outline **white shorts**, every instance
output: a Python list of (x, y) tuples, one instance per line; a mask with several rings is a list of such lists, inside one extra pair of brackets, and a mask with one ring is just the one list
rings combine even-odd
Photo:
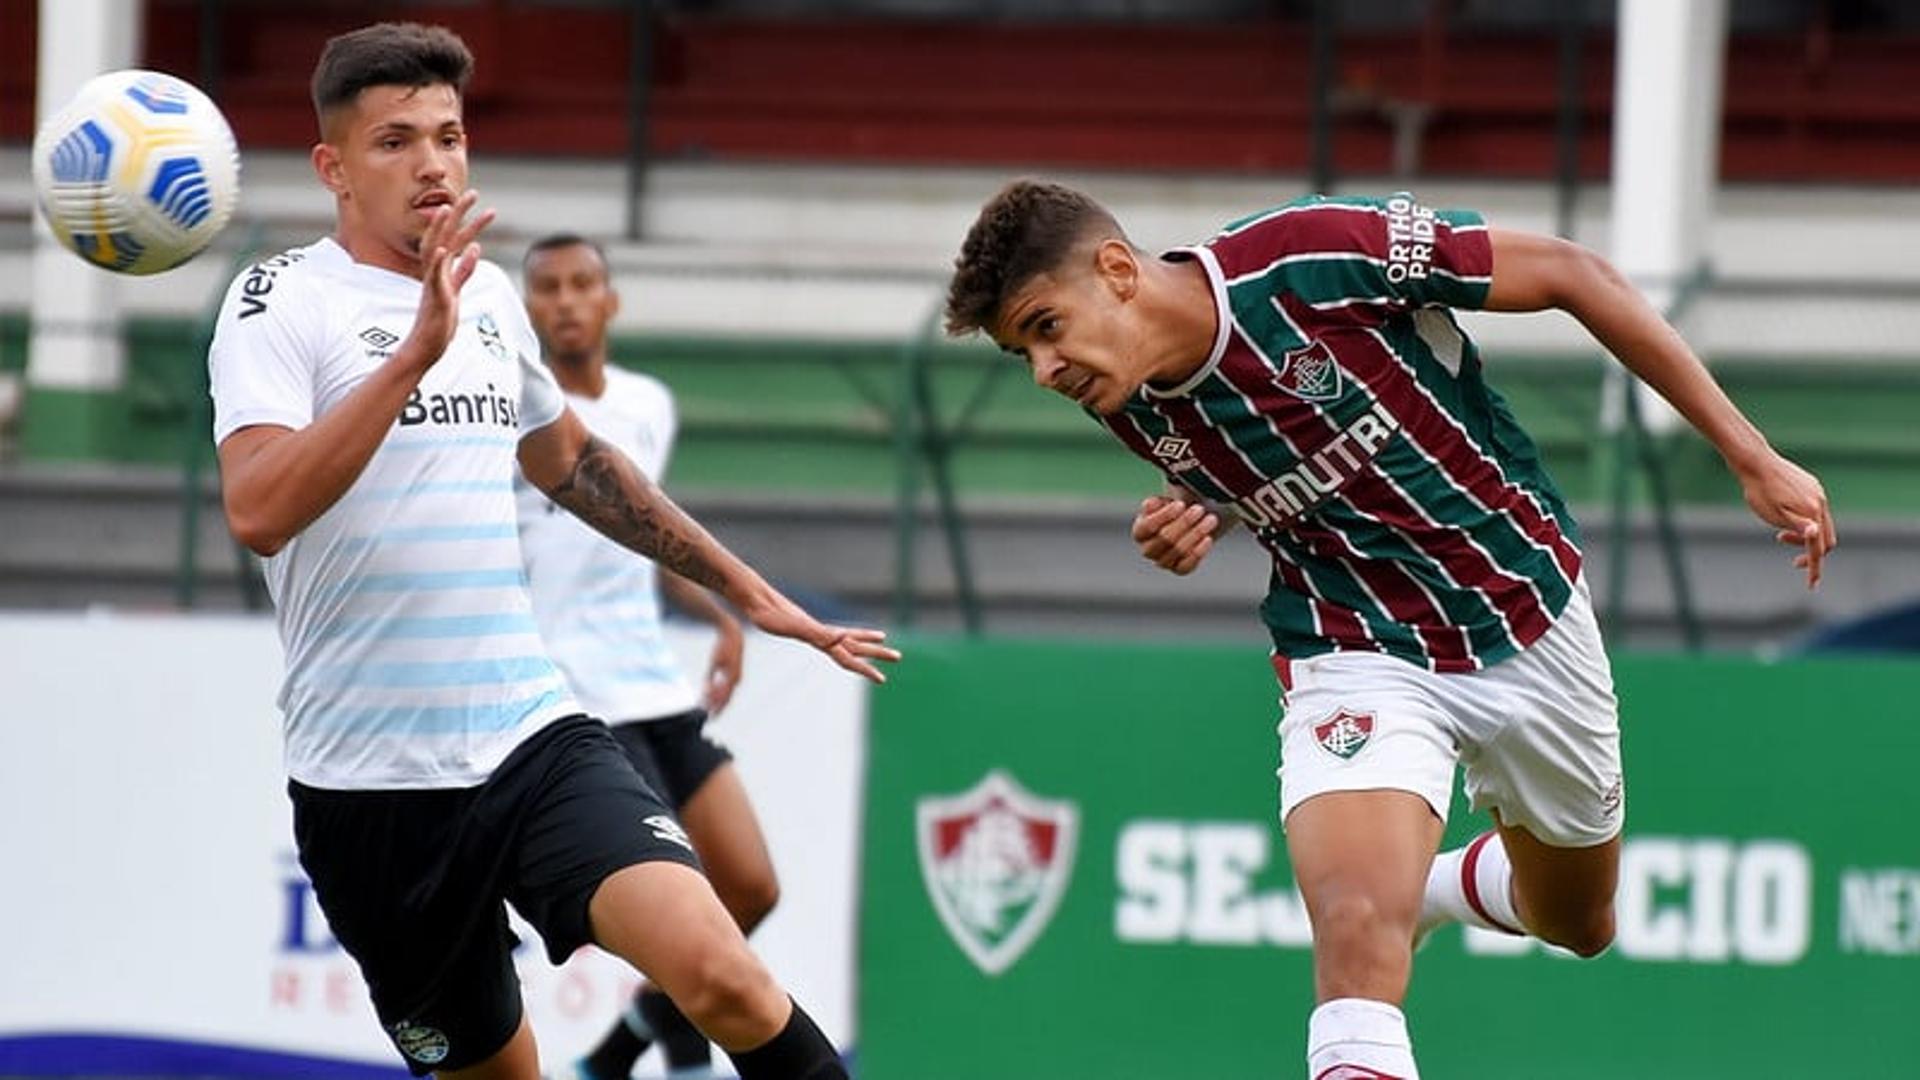
[(1288, 662), (1290, 688), (1283, 692), (1284, 717), (1279, 727), (1281, 822), (1299, 803), (1325, 792), (1388, 789), (1421, 795), (1444, 822), (1448, 814), (1455, 763), (1464, 769), (1466, 791), (1474, 809), (1497, 810), (1506, 824), (1523, 826), (1543, 843), (1564, 848), (1600, 845), (1620, 833), (1625, 811), (1617, 705), (1606, 655), (1583, 578), (1562, 615), (1546, 634), (1520, 653), (1479, 672), (1442, 675), (1383, 653), (1337, 652)]

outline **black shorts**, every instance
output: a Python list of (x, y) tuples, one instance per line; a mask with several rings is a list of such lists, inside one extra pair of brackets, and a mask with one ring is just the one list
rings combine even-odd
[(324, 790), (289, 782), (299, 856), (332, 931), (362, 969), (381, 1023), (415, 1075), (476, 1065), (502, 1048), (518, 1028), (522, 1007), (511, 952), (519, 942), (509, 928), (504, 898), (540, 932), (555, 964), (591, 940), (587, 904), (603, 879), (628, 865), (665, 859), (699, 869), (699, 862), (664, 800), (642, 781), (602, 722), (579, 715), (556, 722), (519, 745), (485, 783), (475, 788), (407, 790)]
[(697, 709), (655, 720), (621, 722), (613, 726), (612, 731), (634, 767), (652, 787), (666, 797), (676, 810), (681, 809), (715, 771), (733, 758), (730, 752), (706, 736), (703, 729), (708, 717), (706, 710)]

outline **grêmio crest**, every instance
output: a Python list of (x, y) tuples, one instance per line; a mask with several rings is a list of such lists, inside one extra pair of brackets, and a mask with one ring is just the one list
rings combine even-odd
[(921, 869), (933, 906), (945, 928), (972, 962), (990, 976), (1007, 970), (1045, 929), (1067, 889), (1072, 874), (1079, 815), (1073, 802), (1045, 799), (1026, 791), (1007, 773), (994, 769), (970, 790), (952, 796), (928, 796), (918, 800), (916, 837)]

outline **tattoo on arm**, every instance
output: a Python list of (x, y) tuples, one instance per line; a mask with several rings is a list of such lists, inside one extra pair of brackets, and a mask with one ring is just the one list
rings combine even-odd
[(690, 580), (718, 591), (725, 582), (712, 557), (718, 547), (707, 532), (674, 504), (617, 449), (596, 436), (589, 436), (569, 476), (547, 494), (555, 501), (610, 538)]

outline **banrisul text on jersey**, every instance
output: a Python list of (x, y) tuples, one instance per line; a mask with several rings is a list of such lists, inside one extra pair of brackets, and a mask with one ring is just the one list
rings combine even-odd
[(1483, 376), (1478, 353), (1448, 309), (1483, 307), (1493, 275), (1486, 225), (1476, 213), (1430, 210), (1404, 194), (1385, 199), (1305, 199), (1235, 222), (1203, 245), (1168, 252), (1167, 259), (1198, 259), (1209, 277), (1221, 318), (1208, 362), (1177, 388), (1147, 386), (1105, 423), (1127, 446), (1186, 488), (1229, 509), (1272, 555), (1274, 573), (1262, 611), (1279, 655), (1297, 658), (1339, 650), (1382, 651), (1445, 673), (1476, 670), (1511, 655), (1540, 637), (1566, 606), (1582, 567), (1575, 526), (1532, 445)]

